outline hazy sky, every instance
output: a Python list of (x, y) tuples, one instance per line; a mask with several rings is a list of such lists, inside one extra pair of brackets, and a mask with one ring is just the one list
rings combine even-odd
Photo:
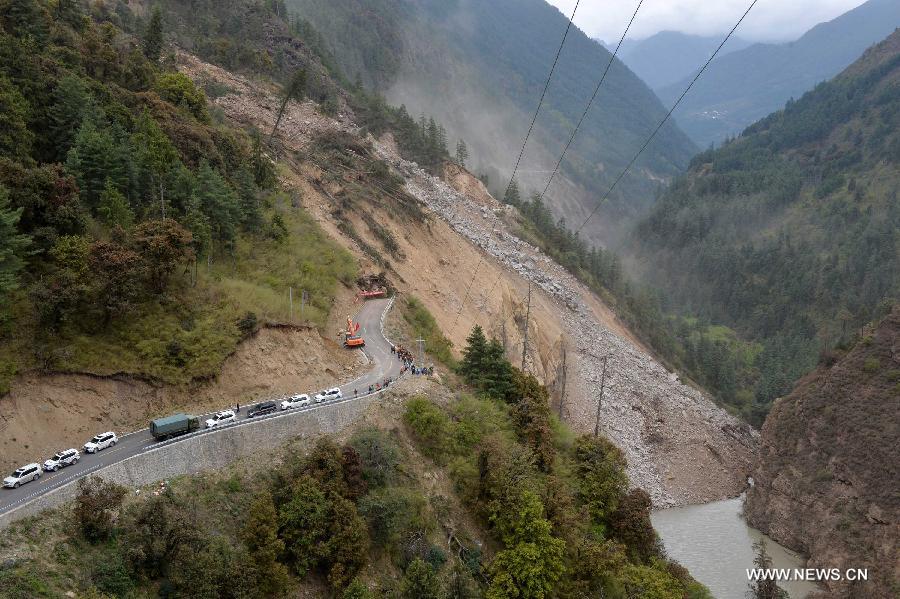
[[(645, 0), (627, 37), (644, 38), (663, 30), (672, 30), (698, 34), (723, 34), (730, 30), (752, 0)], [(817, 23), (829, 20), (861, 4), (865, 0), (759, 0), (734, 35), (756, 41), (793, 40)], [(591, 37), (617, 42), (637, 4), (637, 0), (581, 0), (574, 22)], [(547, 0), (569, 17), (576, 0)]]

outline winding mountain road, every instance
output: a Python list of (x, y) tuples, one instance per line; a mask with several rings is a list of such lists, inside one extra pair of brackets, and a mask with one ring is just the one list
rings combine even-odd
[[(400, 376), (402, 363), (390, 352), (391, 344), (384, 335), (383, 328), (384, 318), (393, 303), (393, 299), (375, 299), (364, 302), (355, 319), (360, 323), (360, 332), (367, 341), (363, 350), (373, 367), (368, 372), (352, 381), (339, 385), (344, 398), (302, 408), (251, 419), (246, 417), (246, 409), (242, 409), (237, 422), (214, 429), (202, 429), (188, 436), (214, 434), (224, 429), (239, 426), (252, 426), (262, 421), (300, 412), (314, 410), (327, 405), (353, 401), (367, 395), (369, 386), (381, 383), (388, 378), (395, 380)], [(148, 427), (120, 436), (118, 444), (95, 454), (87, 454), (82, 451), (81, 460), (76, 464), (52, 473), (44, 472), (38, 480), (23, 485), (17, 489), (0, 489), (0, 514), (25, 504), (50, 491), (105, 467), (164, 444), (177, 443), (186, 437), (179, 437), (160, 443), (153, 438)], [(86, 439), (70, 439), (60, 445), (60, 449), (73, 446), (80, 449)], [(205, 414), (199, 417), (202, 424), (211, 414)], [(41, 463), (50, 456), (44, 456), (34, 461)], [(297, 390), (297, 392), (309, 392), (311, 396), (316, 390)], [(102, 432), (102, 426), (98, 426), (97, 433)]]

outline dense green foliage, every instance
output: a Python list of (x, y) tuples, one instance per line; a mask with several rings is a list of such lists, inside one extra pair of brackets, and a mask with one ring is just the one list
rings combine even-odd
[[(242, 336), (236, 322), (249, 312), (284, 319), (288, 286), (307, 291), (310, 301), (307, 317), (323, 326), (337, 282), (351, 283), (356, 268), (349, 255), (330, 242), (307, 215), (293, 207), (274, 186), (273, 165), (259, 150), (259, 135), (230, 127), (210, 115), (204, 91), (185, 75), (170, 70), (164, 57), (170, 17), (165, 8), (151, 12), (146, 25), (122, 2), (112, 5), (93, 4), (86, 15), (78, 2), (6, 0), (0, 18), (0, 300), (0, 393), (6, 390), (9, 376), (23, 368), (137, 373), (173, 382), (212, 375)], [(119, 25), (139, 33), (138, 39), (124, 32)], [(271, 17), (271, 10), (259, 5), (258, 10)]]
[(573, 442), (549, 413), (547, 391), (532, 377), (517, 370), (505, 360), (492, 358), (491, 343), (477, 327), (469, 336), (459, 371), (480, 393), (480, 399), (466, 397), (444, 408), (423, 397), (410, 400), (403, 420), (420, 448), (438, 463), (447, 466), (464, 501), (496, 537), (500, 547), (484, 570), (487, 577), (485, 596), (494, 598), (563, 596), (650, 597), (703, 597), (709, 594), (680, 567), (665, 560), (649, 519), (650, 502), (645, 492), (629, 491), (623, 453), (604, 438), (580, 437)]
[[(762, 349), (746, 356), (752, 367), (749, 379), (733, 381), (721, 391), (759, 423), (772, 400), (788, 392), (796, 379), (815, 365), (818, 351), (849, 343), (860, 326), (883, 313), (900, 291), (900, 203), (897, 198), (900, 168), (900, 37), (896, 33), (831, 82), (824, 83), (780, 111), (749, 127), (743, 135), (717, 150), (697, 155), (688, 174), (675, 182), (635, 232), (633, 244), (647, 277), (664, 291), (667, 305), (734, 329), (743, 338), (759, 343)], [(751, 393), (739, 394), (741, 386)]]
[(424, 339), (426, 352), (442, 363), (451, 367), (455, 366), (456, 361), (452, 353), (453, 343), (444, 336), (433, 316), (417, 298), (409, 297), (401, 307), (404, 319), (411, 325), (413, 334), (415, 339)]

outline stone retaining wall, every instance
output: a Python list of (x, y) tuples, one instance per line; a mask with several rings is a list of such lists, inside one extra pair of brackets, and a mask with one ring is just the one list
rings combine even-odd
[[(291, 412), (271, 418), (230, 427), (212, 433), (200, 434), (161, 446), (97, 470), (92, 475), (130, 487), (140, 487), (168, 478), (205, 471), (221, 469), (238, 459), (260, 451), (270, 451), (297, 437), (311, 438), (340, 432), (360, 419), (373, 401), (378, 401), (381, 395), (375, 394), (354, 400), (323, 406), (307, 411)], [(59, 506), (75, 498), (78, 478), (0, 516), (0, 530), (19, 520)]]

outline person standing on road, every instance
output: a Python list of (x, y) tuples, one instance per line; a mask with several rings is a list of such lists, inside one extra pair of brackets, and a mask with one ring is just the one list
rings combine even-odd
[(238, 403), (236, 403), (236, 409), (235, 411), (236, 415), (239, 414), (240, 410), (240, 404)]

